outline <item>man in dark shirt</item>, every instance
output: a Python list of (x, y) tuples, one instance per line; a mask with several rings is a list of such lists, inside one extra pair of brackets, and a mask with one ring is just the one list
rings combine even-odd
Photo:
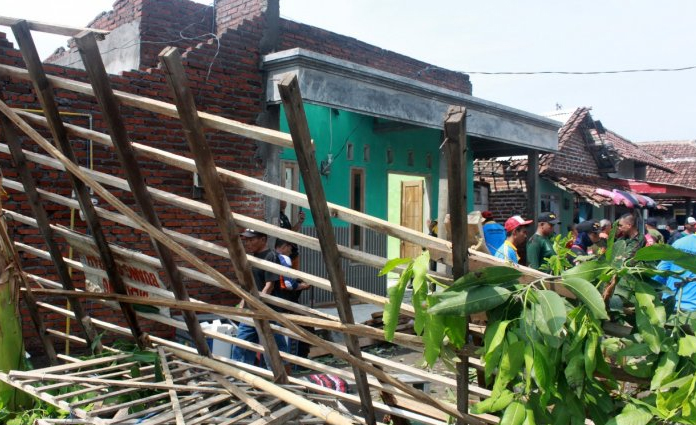
[(678, 223), (676, 219), (672, 219), (668, 221), (666, 226), (670, 234), (667, 240), (667, 244), (671, 245), (677, 240), (685, 236), (678, 229)]
[[(280, 264), (278, 257), (274, 250), (270, 250), (267, 246), (267, 235), (252, 229), (247, 229), (240, 234), (246, 252), (258, 258)], [(258, 268), (252, 266), (252, 273), (259, 292), (271, 295), (278, 296), (280, 292), (280, 279), (277, 274)], [(255, 327), (244, 323), (240, 323), (237, 332), (237, 338), (250, 342), (257, 343), (260, 341)], [(250, 364), (255, 364), (256, 358), (256, 353), (238, 346), (234, 346), (232, 353), (232, 359), (238, 361)], [(287, 352), (287, 341), (282, 335), (274, 334), (279, 351)]]
[(537, 230), (534, 235), (530, 238), (527, 244), (527, 259), (529, 267), (533, 268), (538, 270), (545, 261), (544, 260), (554, 255), (553, 243), (551, 242), (550, 238), (554, 231), (554, 225), (560, 223), (556, 215), (551, 212), (542, 212), (537, 219), (538, 225)]

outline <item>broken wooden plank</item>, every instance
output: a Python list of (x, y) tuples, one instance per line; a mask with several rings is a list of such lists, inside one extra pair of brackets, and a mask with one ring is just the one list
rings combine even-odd
[[(297, 77), (288, 75), (278, 85), (288, 124), (291, 133), (300, 170), (303, 180), (315, 227), (322, 250), (323, 257), (329, 279), (336, 302), (338, 312), (342, 322), (352, 324), (354, 320), (349, 297), (346, 287), (345, 274), (340, 264), (340, 257), (323, 187), (316, 164), (317, 164), (305, 114)], [(366, 374), (363, 370), (355, 367), (354, 372), (365, 418), (368, 425), (376, 424), (376, 419)], [(362, 359), (360, 346), (356, 337), (348, 336), (345, 340), (349, 353), (359, 359)]]
[[(164, 68), (166, 77), (173, 94), (189, 147), (194, 156), (198, 173), (206, 189), (205, 194), (213, 209), (216, 221), (234, 268), (236, 276), (244, 289), (258, 299), (259, 290), (247, 260), (247, 255), (238, 232), (238, 227), (230, 214), (230, 205), (216, 170), (214, 157), (203, 133), (203, 129), (180, 57), (176, 48), (168, 47), (160, 53), (159, 58)], [(265, 349), (264, 354), (267, 365), (273, 370), (276, 382), (287, 383), (287, 373), (278, 352), (278, 347), (267, 320), (256, 320), (254, 322), (258, 337)]]
[[(452, 272), (455, 281), (464, 275), (469, 271), (467, 239), (468, 225), (467, 185), (466, 166), (467, 141), (466, 136), (466, 108), (459, 106), (449, 106), (444, 124), (445, 145), (447, 150), (448, 200), (450, 207), (451, 232), (453, 265)], [(468, 376), (469, 368), (468, 357), (460, 352), (459, 356), (461, 361), (457, 363), (457, 407), (464, 414), (468, 414), (469, 403)], [(456, 422), (460, 425), (469, 424), (468, 419), (458, 418)], [(468, 329), (468, 318), (464, 318), (462, 325), (464, 329)]]
[[(61, 284), (65, 290), (74, 290), (75, 287), (67, 267), (63, 259), (61, 250), (56, 241), (45, 209), (39, 197), (35, 181), (29, 169), (21, 147), (21, 142), (10, 120), (6, 116), (0, 115), (0, 121), (5, 139), (10, 147), (10, 152), (26, 192), (28, 202), (36, 220), (37, 225), (44, 239), (54, 265)], [(90, 346), (96, 340), (95, 351), (101, 352), (101, 345), (97, 340), (98, 336), (91, 324), (88, 316), (80, 302), (70, 306), (75, 313), (78, 323), (83, 331)], [(55, 357), (55, 349), (52, 356)]]
[[(147, 189), (136, 157), (130, 143), (125, 125), (119, 109), (118, 102), (109, 83), (109, 78), (101, 58), (95, 35), (90, 32), (85, 32), (78, 35), (75, 40), (86, 70), (92, 84), (95, 96), (103, 113), (104, 119), (108, 125), (114, 148), (124, 171), (131, 191), (145, 219), (152, 225), (161, 230), (162, 226), (155, 210), (153, 202)], [(189, 296), (183, 282), (172, 252), (164, 244), (152, 239), (169, 283), (170, 288), (178, 300), (189, 301)], [(186, 310), (183, 315), (193, 342), (201, 355), (210, 355), (210, 350), (202, 333), (200, 324), (194, 311)]]
[(91, 31), (98, 35), (103, 39), (104, 35), (109, 34), (110, 31), (101, 29), (76, 27), (52, 24), (31, 20), (27, 20), (3, 16), (0, 16), (0, 26), (11, 26), (20, 21), (24, 21), (30, 30), (35, 31), (71, 37), (76, 35), (84, 31)]
[[(283, 147), (292, 148), (292, 143), (289, 135), (278, 131), (255, 126), (230, 119), (217, 116), (213, 114), (201, 112), (200, 117), (203, 123), (207, 127), (234, 134), (262, 141)], [(114, 91), (115, 95), (121, 104), (130, 106), (178, 119), (176, 107), (172, 104), (120, 91)], [(53, 87), (72, 91), (90, 96), (94, 94), (90, 84), (53, 76), (48, 76), (48, 80)], [(5, 65), (0, 65), (0, 74), (14, 77), (24, 80), (32, 80), (27, 71), (21, 68)]]
[[(77, 160), (60, 117), (51, 85), (48, 81), (26, 22), (18, 22), (11, 26), (31, 78), (36, 93), (48, 122), (54, 141), (69, 161), (75, 164)], [(68, 173), (69, 180), (79, 202), (89, 228), (98, 248), (101, 259), (109, 276), (110, 282), (116, 292), (125, 294), (125, 287), (118, 272), (100, 223), (94, 209), (89, 192), (86, 185), (72, 174)], [(130, 306), (121, 306), (125, 319), (131, 328), (139, 346), (144, 347), (141, 340), (142, 334), (134, 312)], [(26, 127), (8, 115), (13, 122), (26, 133)], [(41, 136), (28, 126), (37, 136)], [(3, 104), (3, 108), (7, 108), (7, 105)], [(2, 111), (7, 115), (7, 111)]]

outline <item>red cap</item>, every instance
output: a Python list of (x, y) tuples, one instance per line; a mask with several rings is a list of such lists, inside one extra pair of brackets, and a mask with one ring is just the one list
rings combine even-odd
[(493, 217), (493, 213), (490, 211), (483, 211), (481, 214), (482, 217), (486, 219), (492, 219)]
[(525, 226), (531, 224), (534, 220), (524, 220), (520, 215), (515, 215), (506, 220), (504, 227), (506, 232), (510, 232), (520, 226)]

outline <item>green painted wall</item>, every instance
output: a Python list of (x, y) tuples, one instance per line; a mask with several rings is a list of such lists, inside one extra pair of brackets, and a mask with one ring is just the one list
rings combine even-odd
[[(374, 132), (374, 117), (310, 104), (304, 104), (310, 131), (316, 148), (316, 158), (318, 163), (332, 156), (332, 163), (328, 175), (322, 177), (328, 202), (346, 206), (350, 206), (350, 171), (352, 167), (364, 168), (366, 182), (365, 213), (387, 220), (388, 202), (388, 173), (392, 173), (431, 176), (428, 197), (431, 201), (430, 210), (432, 216), (437, 214), (438, 179), (439, 173), (439, 147), (442, 141), (442, 132), (434, 129), (418, 128), (396, 131)], [(282, 160), (296, 160), (295, 151), (286, 148), (281, 155)], [(284, 113), (281, 108), (280, 131), (289, 132)], [(353, 159), (347, 159), (348, 143), (352, 143)], [(369, 160), (364, 160), (364, 147), (369, 145)], [(344, 226), (348, 223), (335, 219), (334, 226)], [(388, 164), (387, 157), (388, 150), (392, 151), (393, 161)], [(409, 166), (409, 153), (411, 153), (413, 164)], [(304, 192), (304, 186), (300, 181), (300, 191)], [(307, 224), (313, 223), (309, 217)], [(430, 158), (428, 167), (428, 154)]]

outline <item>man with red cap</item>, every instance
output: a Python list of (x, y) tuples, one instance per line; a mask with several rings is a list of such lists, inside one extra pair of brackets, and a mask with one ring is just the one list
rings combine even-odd
[(532, 220), (524, 220), (520, 215), (515, 215), (506, 220), (504, 226), (507, 238), (503, 244), (495, 254), (496, 257), (513, 263), (514, 264), (519, 264), (518, 247), (523, 245), (527, 237), (527, 226), (533, 222)]

